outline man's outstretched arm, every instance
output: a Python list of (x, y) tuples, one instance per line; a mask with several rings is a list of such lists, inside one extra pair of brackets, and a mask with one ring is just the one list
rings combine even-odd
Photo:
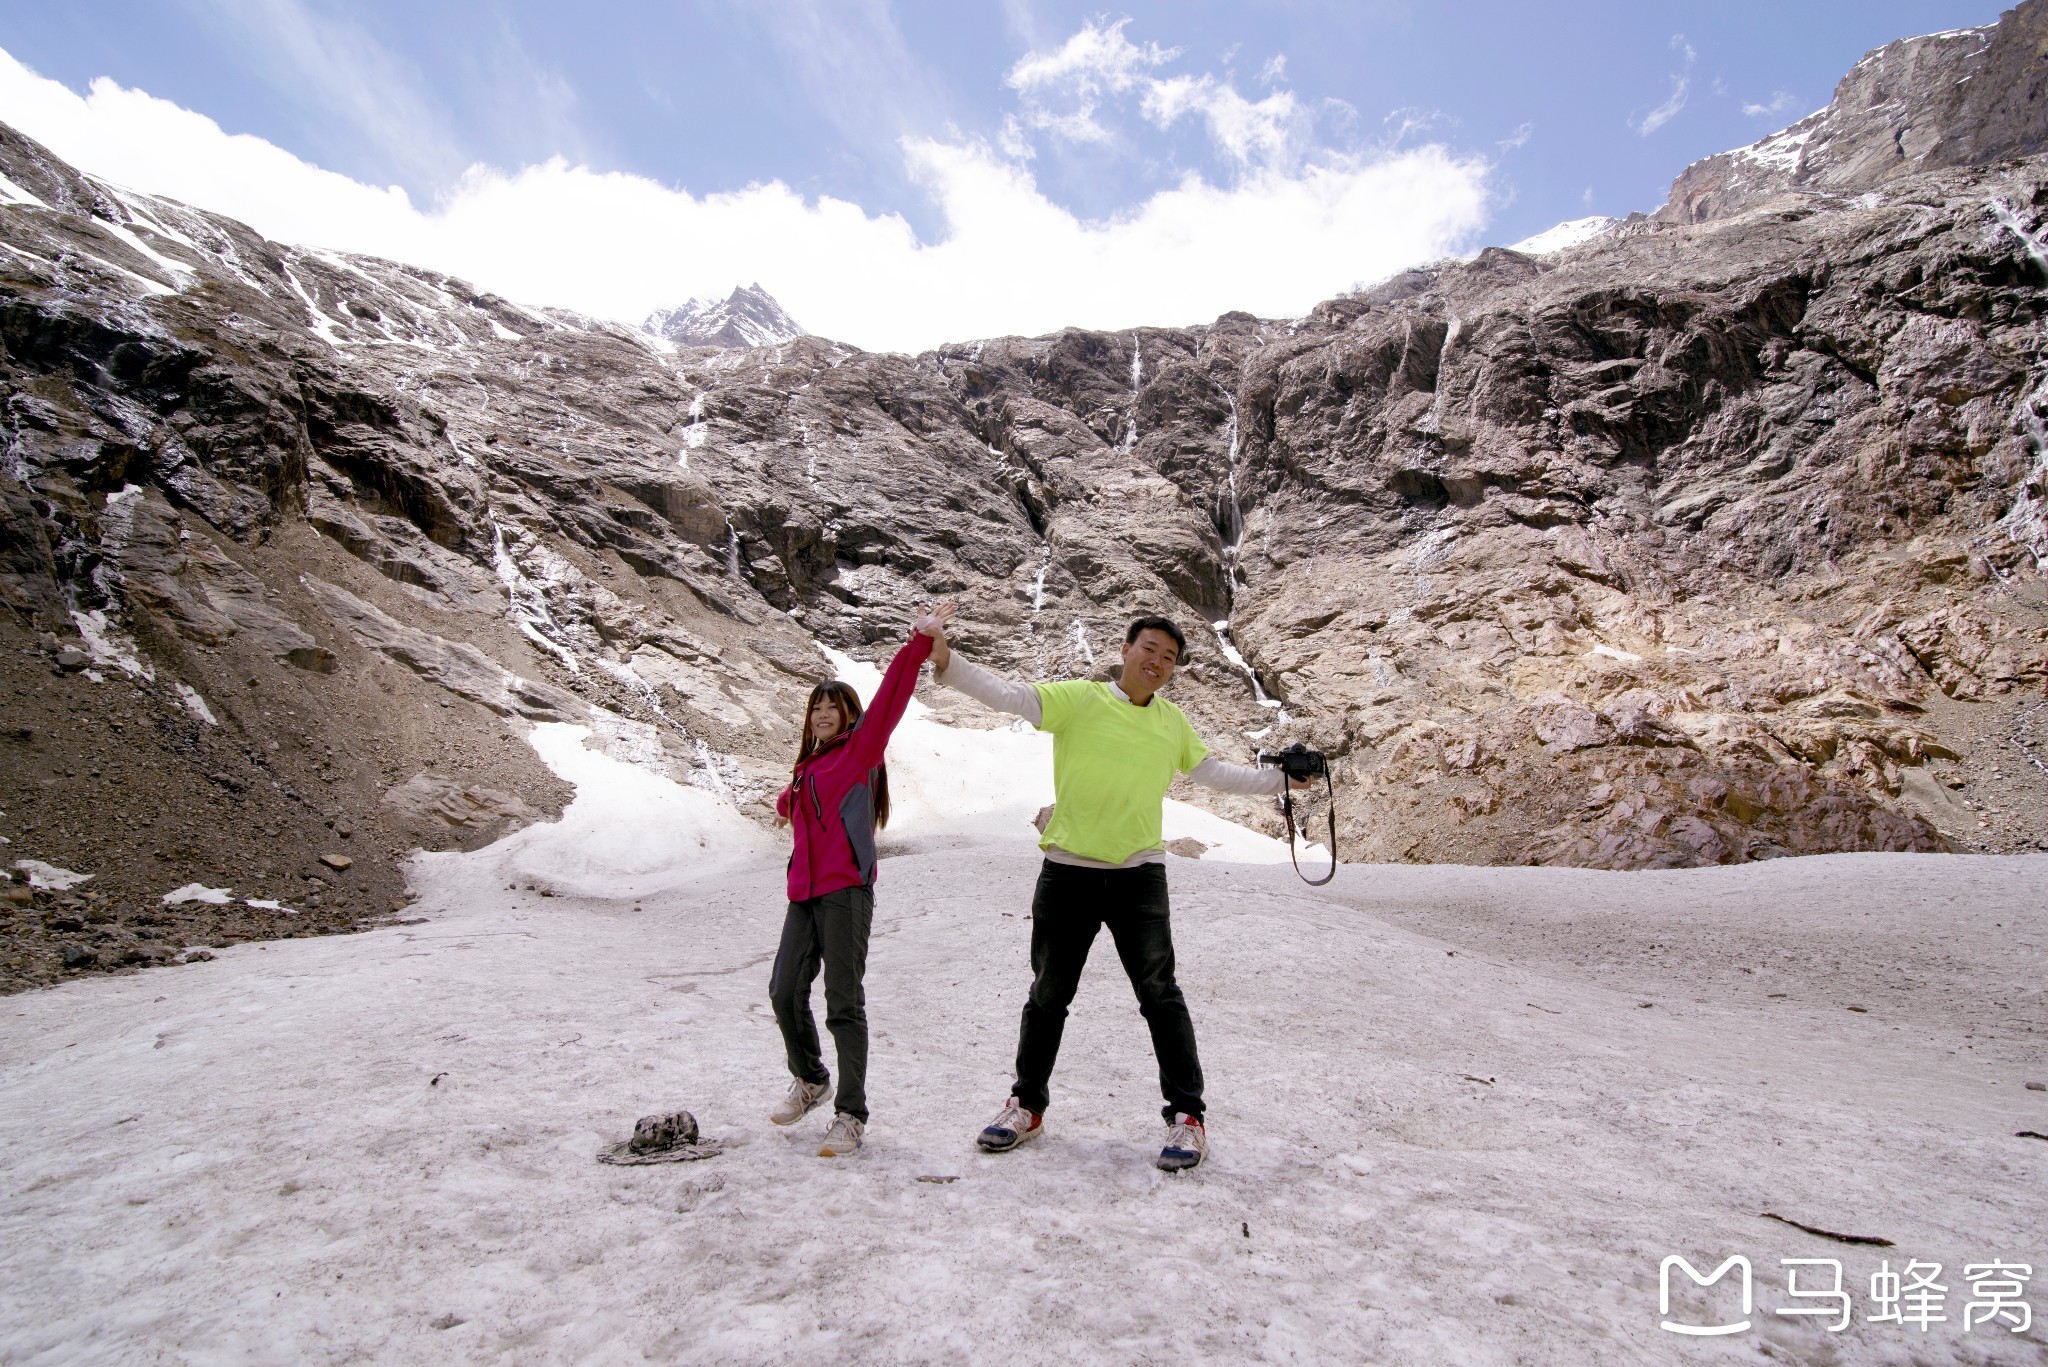
[(950, 604), (943, 617), (936, 611), (921, 614), (914, 625), (916, 630), (933, 638), (932, 657), (935, 681), (964, 693), (987, 706), (1022, 717), (1035, 726), (1042, 725), (1043, 715), (1038, 692), (1033, 686), (1001, 677), (966, 660), (953, 651), (944, 636), (943, 629), (950, 612)]
[(1261, 768), (1232, 764), (1209, 755), (1188, 772), (1188, 777), (1200, 784), (1224, 792), (1249, 795), (1276, 795), (1282, 792), (1285, 772), (1277, 768)]
[(1005, 678), (970, 662), (955, 652), (950, 654), (947, 668), (935, 672), (935, 681), (964, 693), (987, 706), (1022, 717), (1034, 726), (1042, 724), (1042, 708), (1037, 690), (1030, 685)]

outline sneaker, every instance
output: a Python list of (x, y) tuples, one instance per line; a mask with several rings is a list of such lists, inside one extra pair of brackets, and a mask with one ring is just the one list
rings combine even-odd
[(980, 1131), (976, 1141), (981, 1149), (991, 1152), (1007, 1151), (1039, 1135), (1043, 1127), (1041, 1115), (1021, 1106), (1016, 1097), (1012, 1096), (1006, 1102), (1004, 1109), (991, 1123)]
[(771, 1112), (769, 1118), (773, 1124), (786, 1126), (796, 1123), (827, 1096), (830, 1090), (830, 1082), (813, 1084), (794, 1078), (787, 1096)]
[(850, 1156), (861, 1147), (864, 1123), (845, 1112), (837, 1112), (817, 1154), (822, 1157)]
[(1184, 1113), (1176, 1113), (1167, 1141), (1156, 1161), (1156, 1167), (1166, 1171), (1180, 1171), (1198, 1166), (1206, 1156), (1207, 1143), (1204, 1125), (1200, 1118)]

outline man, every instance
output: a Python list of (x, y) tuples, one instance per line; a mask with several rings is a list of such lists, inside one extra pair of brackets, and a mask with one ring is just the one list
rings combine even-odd
[(1107, 925), (1150, 1029), (1170, 1131), (1156, 1165), (1170, 1172), (1195, 1167), (1207, 1155), (1202, 1076), (1191, 1019), (1176, 980), (1161, 835), (1163, 795), (1177, 771), (1224, 792), (1278, 794), (1282, 773), (1229, 764), (1210, 756), (1179, 708), (1158, 695), (1186, 654), (1185, 638), (1169, 619), (1147, 615), (1127, 629), (1118, 683), (1078, 680), (1029, 685), (1000, 678), (952, 652), (941, 627), (917, 623), (932, 641), (937, 681), (1054, 734), (1055, 809), (1040, 842), (1046, 856), (1034, 893), (1031, 950), (1033, 983), (1023, 1010), (1012, 1093), (1001, 1113), (977, 1137), (984, 1151), (1005, 1152), (1041, 1134), (1051, 1075), (1068, 1011), (1097, 932)]

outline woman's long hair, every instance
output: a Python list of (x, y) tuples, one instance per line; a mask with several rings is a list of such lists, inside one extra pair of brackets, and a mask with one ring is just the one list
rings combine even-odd
[[(797, 769), (820, 748), (810, 727), (810, 715), (820, 702), (830, 700), (839, 710), (846, 723), (838, 736), (843, 736), (859, 722), (864, 710), (856, 691), (845, 682), (834, 679), (817, 685), (810, 693), (803, 712), (799, 747), (792, 773), (793, 783)], [(887, 826), (890, 808), (886, 763), (876, 765), (877, 778), (874, 787), (875, 825), (878, 829)]]

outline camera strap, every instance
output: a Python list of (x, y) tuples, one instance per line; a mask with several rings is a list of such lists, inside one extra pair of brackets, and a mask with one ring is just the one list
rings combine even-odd
[(1328, 849), (1330, 853), (1331, 866), (1329, 872), (1320, 878), (1310, 878), (1300, 869), (1296, 847), (1296, 825), (1293, 817), (1291, 793), (1293, 784), (1284, 777), (1282, 786), (1283, 814), (1287, 828), (1290, 857), (1297, 875), (1310, 886), (1322, 886), (1332, 881), (1337, 870), (1334, 806), (1334, 792), (1329, 769), (1325, 765), (1326, 794), (1329, 798), (1328, 821)]

